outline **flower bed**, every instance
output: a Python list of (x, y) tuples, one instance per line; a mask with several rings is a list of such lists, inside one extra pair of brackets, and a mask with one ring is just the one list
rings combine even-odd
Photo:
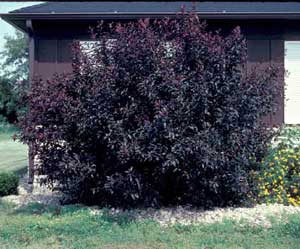
[(293, 205), (297, 206), (300, 205), (300, 147), (295, 141), (299, 138), (295, 132), (295, 129), (288, 128), (283, 131), (284, 137), (276, 147), (270, 149), (270, 151), (268, 155), (262, 162), (261, 170), (257, 173), (254, 174), (255, 182), (257, 190), (257, 196), (258, 202), (275, 203), (281, 203), (287, 205)]

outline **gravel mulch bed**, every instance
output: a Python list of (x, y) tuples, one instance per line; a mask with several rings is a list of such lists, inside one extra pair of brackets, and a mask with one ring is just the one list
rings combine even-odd
[[(211, 210), (204, 210), (187, 207), (179, 207), (154, 209), (150, 208), (146, 209), (141, 209), (125, 210), (112, 208), (108, 210), (108, 214), (113, 217), (125, 216), (132, 220), (141, 220), (150, 219), (155, 221), (164, 226), (176, 224), (188, 225), (195, 224), (209, 224), (219, 222), (225, 220), (244, 221), (255, 226), (262, 226), (266, 228), (270, 227), (272, 218), (276, 218), (276, 220), (282, 219), (283, 221), (287, 214), (300, 214), (300, 207), (289, 206), (285, 206), (281, 204), (262, 204), (248, 208), (244, 207), (238, 208), (218, 208)], [(27, 184), (27, 176), (22, 177), (20, 180), (20, 184), (18, 189), (19, 195), (12, 195), (0, 198), (0, 200), (16, 204), (16, 208), (35, 202), (47, 205), (59, 205), (63, 197), (60, 193), (51, 191), (51, 190), (45, 187), (41, 187), (37, 179), (32, 186)], [(102, 215), (105, 210), (95, 207), (90, 207), (90, 215)]]
[[(210, 224), (224, 221), (225, 220), (231, 220), (239, 222), (242, 221), (254, 226), (261, 226), (268, 228), (272, 226), (271, 220), (274, 219), (283, 221), (287, 214), (300, 214), (300, 207), (286, 206), (279, 204), (269, 204), (271, 205), (262, 204), (249, 208), (218, 208), (211, 210), (206, 210), (194, 209), (186, 207), (165, 208), (155, 209), (142, 209), (126, 210), (124, 211), (120, 209), (109, 209), (109, 215), (117, 217), (124, 215), (133, 220), (139, 220), (150, 219), (159, 223), (160, 225), (165, 226), (177, 224), (185, 225)], [(90, 212), (94, 215), (103, 215), (103, 210), (96, 208), (92, 208)]]

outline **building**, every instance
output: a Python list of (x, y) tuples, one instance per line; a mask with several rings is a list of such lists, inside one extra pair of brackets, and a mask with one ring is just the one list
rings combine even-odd
[(236, 26), (240, 26), (247, 40), (249, 63), (268, 63), (272, 62), (284, 63), (285, 69), (289, 71), (290, 75), (285, 81), (287, 85), (285, 90), (286, 99), (280, 99), (281, 104), (276, 114), (268, 117), (270, 124), (275, 125), (284, 123), (289, 124), (300, 124), (300, 69), (300, 35), (300, 26), (296, 20), (300, 20), (300, 2), (257, 2), (253, 1), (229, 2), (215, 2), (211, 1), (203, 2), (154, 2), (144, 1), (132, 2), (49, 2), (15, 10), (7, 14), (1, 14), (2, 18), (11, 24), (29, 35), (30, 53), (30, 76), (39, 75), (46, 79), (56, 72), (60, 73), (71, 69), (71, 50), (70, 45), (74, 39), (85, 41), (89, 41), (89, 26), (95, 26), (100, 19), (107, 21), (119, 21), (124, 22), (146, 17), (155, 18), (161, 18), (167, 16), (174, 16), (184, 5), (186, 10), (190, 10), (194, 6), (201, 19), (207, 20), (210, 29), (221, 29), (225, 32), (230, 30)]

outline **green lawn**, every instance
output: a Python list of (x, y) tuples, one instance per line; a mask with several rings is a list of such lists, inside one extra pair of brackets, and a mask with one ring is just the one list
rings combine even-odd
[(16, 132), (16, 130), (10, 127), (2, 125), (0, 125), (0, 172), (7, 171), (13, 171), (17, 173), (25, 171), (28, 164), (28, 146), (24, 145), (19, 142), (13, 140), (12, 137)]
[[(280, 249), (295, 249), (300, 248), (300, 215), (289, 216), (286, 223), (277, 221), (273, 224), (272, 228), (254, 227), (244, 223), (235, 223), (230, 221), (209, 225), (185, 226), (177, 225), (170, 227), (162, 227), (152, 221), (138, 221), (131, 217), (123, 215), (110, 216), (105, 210), (103, 215), (93, 215), (87, 207), (70, 205), (61, 207), (47, 207), (40, 204), (32, 204), (21, 208), (17, 208), (0, 200), (0, 249), (15, 249), (22, 248), (39, 249), (43, 248), (52, 249), (70, 248), (95, 249), (183, 249)], [(27, 147), (11, 139), (14, 129), (4, 129), (0, 127), (0, 171), (19, 171), (26, 168), (27, 162)]]
[(208, 225), (186, 226), (177, 225), (170, 227), (161, 227), (156, 223), (152, 221), (137, 221), (132, 218), (125, 216), (112, 216), (105, 213), (102, 215), (91, 214), (89, 209), (85, 207), (73, 206), (65, 206), (61, 209), (53, 207), (45, 207), (40, 204), (35, 204), (22, 208), (14, 210), (10, 205), (2, 203), (0, 206), (0, 248), (14, 249), (17, 248), (45, 248), (49, 249), (60, 248), (78, 248), (91, 249), (95, 248), (112, 249), (158, 249), (162, 248), (191, 249), (193, 248), (198, 249), (235, 249), (239, 248), (252, 249), (280, 249), (295, 249), (300, 248), (300, 216), (292, 216), (288, 217), (288, 223), (276, 223), (269, 229), (265, 229), (261, 227), (252, 227), (246, 224), (227, 221), (217, 224)]

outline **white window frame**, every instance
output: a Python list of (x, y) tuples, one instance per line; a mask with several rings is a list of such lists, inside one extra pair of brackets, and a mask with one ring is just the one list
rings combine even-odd
[[(284, 60), (285, 70), (287, 70), (287, 73), (285, 77), (285, 81), (284, 104), (284, 123), (292, 125), (300, 124), (300, 40), (296, 41), (286, 40), (284, 43), (284, 49), (285, 53)], [(288, 49), (289, 44), (299, 44), (299, 55), (297, 52), (296, 58), (291, 58), (290, 60)], [(299, 70), (299, 74), (297, 73)], [(289, 70), (290, 67), (290, 72)]]

